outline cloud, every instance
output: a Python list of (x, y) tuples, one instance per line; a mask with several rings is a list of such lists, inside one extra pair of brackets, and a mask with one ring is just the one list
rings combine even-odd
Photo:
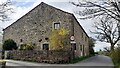
[(0, 4), (1, 4), (7, 1), (8, 0), (0, 0)]
[(99, 51), (100, 49), (103, 50), (105, 50), (103, 49), (107, 47), (108, 49), (110, 46), (110, 44), (105, 42), (96, 41), (96, 43), (94, 49), (95, 51)]

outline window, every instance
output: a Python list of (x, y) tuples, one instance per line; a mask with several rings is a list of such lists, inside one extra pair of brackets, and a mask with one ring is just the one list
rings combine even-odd
[(82, 34), (82, 40), (84, 41), (85, 40), (84, 37), (83, 32)]
[(20, 38), (20, 42), (23, 42), (22, 38), (21, 40)]
[(59, 23), (54, 23), (54, 29), (59, 29), (60, 27), (60, 23), (58, 22)]
[(82, 39), (83, 37), (83, 32), (82, 34)]
[(82, 45), (80, 45), (80, 49), (82, 52)]
[(85, 37), (85, 41), (87, 42), (87, 37)]
[(76, 50), (76, 44), (74, 44), (74, 50)]
[(84, 57), (84, 51), (85, 53), (84, 48), (84, 44), (82, 48), (83, 54)]
[(43, 44), (43, 50), (49, 50), (49, 44)]

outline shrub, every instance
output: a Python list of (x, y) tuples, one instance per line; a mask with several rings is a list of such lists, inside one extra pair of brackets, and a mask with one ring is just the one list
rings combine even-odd
[(69, 41), (68, 43), (69, 37), (69, 31), (68, 30), (64, 28), (62, 28), (55, 30), (55, 29), (51, 31), (49, 37), (49, 41), (51, 46), (49, 47), (53, 50), (59, 50), (65, 48), (68, 44), (69, 46)]
[(21, 44), (19, 50), (25, 50), (25, 48), (27, 44)]
[(30, 44), (27, 44), (26, 49), (27, 50), (33, 50), (34, 48), (34, 46)]
[(15, 49), (16, 50), (18, 48), (16, 42), (15, 42), (11, 39), (6, 40), (3, 44), (3, 49), (6, 50), (11, 50)]
[(115, 63), (119, 63), (120, 61), (120, 48), (116, 48), (115, 50), (110, 53), (110, 56)]
[(30, 44), (21, 44), (20, 49), (21, 50), (33, 50), (34, 48), (34, 46)]

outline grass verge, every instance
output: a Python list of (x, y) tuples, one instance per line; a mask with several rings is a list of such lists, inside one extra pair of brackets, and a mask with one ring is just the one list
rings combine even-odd
[(93, 56), (83, 56), (75, 58), (70, 62), (70, 64), (74, 64), (86, 59), (91, 57)]

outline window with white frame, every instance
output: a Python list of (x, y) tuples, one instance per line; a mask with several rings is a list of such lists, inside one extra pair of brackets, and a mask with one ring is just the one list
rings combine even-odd
[(54, 23), (54, 29), (59, 29), (60, 27), (60, 22), (56, 22), (58, 23)]

